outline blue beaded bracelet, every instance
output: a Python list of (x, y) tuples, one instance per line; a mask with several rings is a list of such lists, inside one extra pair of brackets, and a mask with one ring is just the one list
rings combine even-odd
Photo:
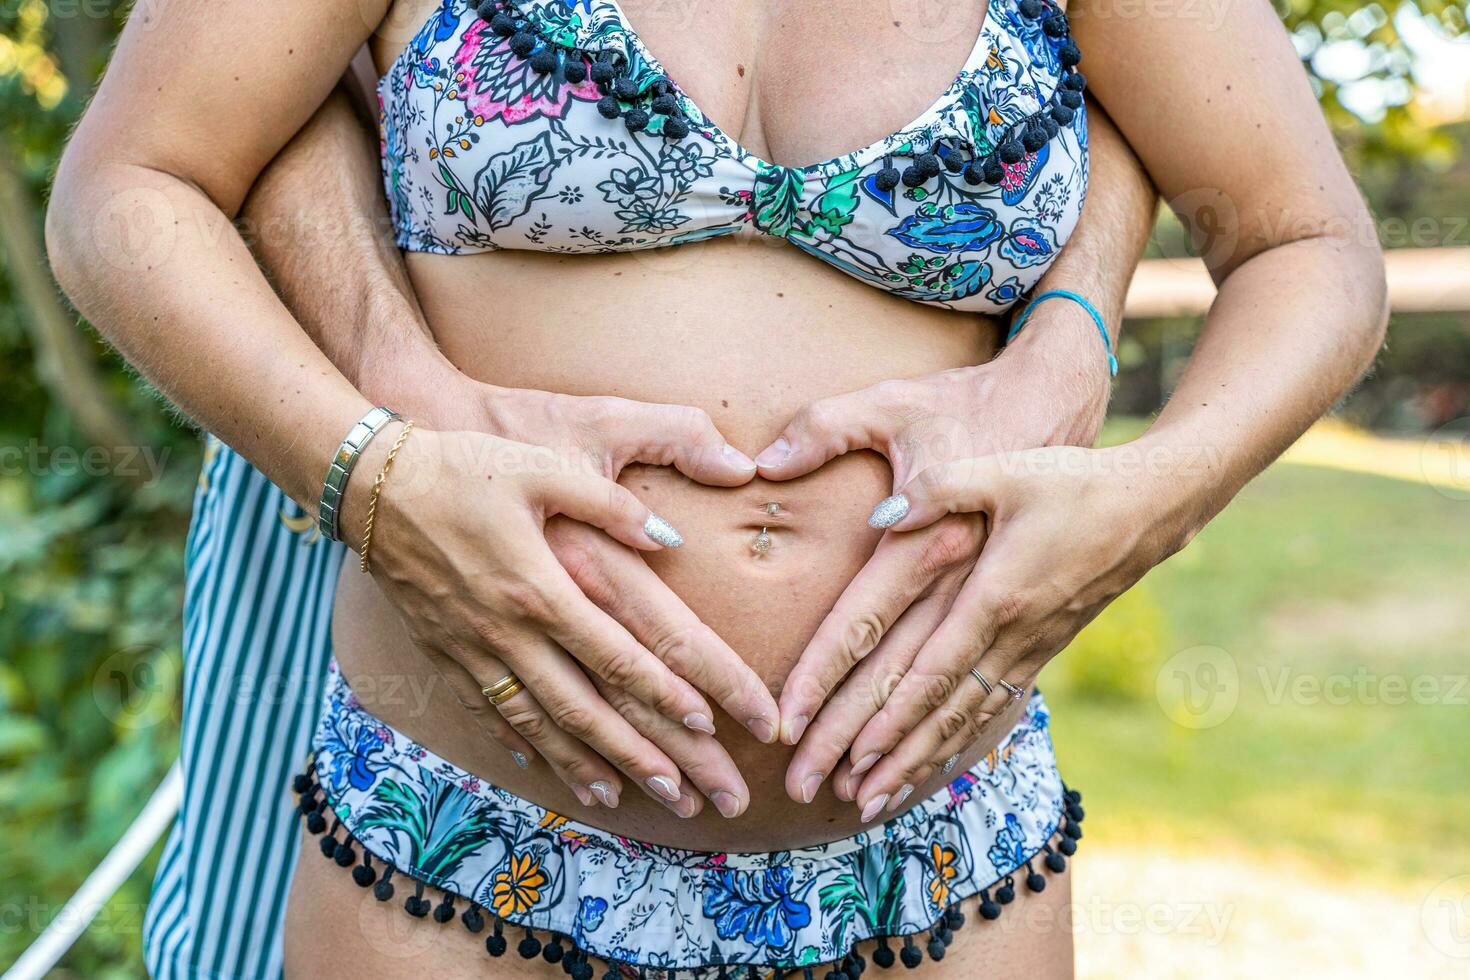
[(1040, 293), (1031, 300), (1016, 319), (1006, 338), (1007, 343), (1017, 335), (1025, 324), (1034, 308), (1047, 299), (1062, 298), (1073, 301), (1084, 309), (1092, 319), (1106, 351), (1111, 375), (1116, 376), (1118, 369), (1117, 359), (1113, 352), (1110, 338), (1100, 314), (1086, 298), (1073, 292), (1065, 290), (1051, 290)]

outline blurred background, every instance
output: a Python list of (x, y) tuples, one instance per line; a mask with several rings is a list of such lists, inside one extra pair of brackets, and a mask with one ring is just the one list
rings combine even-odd
[[(1065, 773), (1087, 796), (1087, 841), (1076, 869), (1074, 915), (1081, 976), (1201, 976), (1293, 971), (1299, 976), (1470, 976), (1470, 602), (1470, 138), (1470, 38), (1463, 4), (1296, 0), (1279, 8), (1368, 201), (1389, 258), (1394, 317), (1376, 372), (1186, 549), (1117, 602), (1044, 675)], [(0, 0), (0, 827), (0, 969), (11, 964), (57, 916), (92, 922), (52, 975), (97, 978), (142, 976), (141, 924), (158, 847), (142, 826), (143, 861), (108, 900), (62, 909), (143, 810), (177, 755), (182, 548), (203, 445), (65, 306), (49, 275), (40, 235), (48, 178), (127, 11), (113, 0)], [(1131, 296), (1108, 440), (1128, 439), (1166, 399), (1213, 290), (1166, 208)], [(149, 814), (167, 817), (166, 791)], [(1207, 235), (1210, 215), (1192, 215)]]

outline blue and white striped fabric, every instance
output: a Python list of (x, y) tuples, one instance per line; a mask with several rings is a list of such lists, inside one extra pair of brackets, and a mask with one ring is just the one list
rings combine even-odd
[(154, 978), (273, 978), (281, 976), (281, 930), (287, 889), (298, 846), (298, 827), (287, 786), (305, 757), (317, 719), (329, 655), (330, 619), (335, 579), (346, 549), (319, 537), (311, 518), (240, 456), (211, 438), (207, 445), (188, 544), (184, 634), (185, 679), (180, 759), (185, 785), (183, 804), (160, 863), (144, 928), (146, 965)]

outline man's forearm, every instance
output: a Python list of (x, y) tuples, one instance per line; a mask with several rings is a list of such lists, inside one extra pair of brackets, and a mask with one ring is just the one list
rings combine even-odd
[[(1156, 213), (1157, 194), (1140, 162), (1108, 116), (1098, 107), (1088, 106), (1091, 166), (1088, 195), (1076, 228), (1035, 291), (1068, 290), (1088, 298), (1102, 316), (1116, 350), (1127, 291), (1150, 234)], [(1094, 403), (1099, 425), (1110, 389), (1106, 352), (1089, 315), (1070, 302), (1054, 301), (1039, 306), (1025, 329), (1007, 346), (1004, 356), (1036, 366), (1060, 403)]]
[[(1066, 289), (1087, 297), (1102, 315), (1116, 346), (1128, 288), (1151, 232), (1157, 209), (1157, 194), (1140, 161), (1101, 107), (1088, 106), (1091, 167), (1088, 195), (1076, 227), (1056, 260), (1038, 286), (1036, 291)], [(1020, 344), (1024, 333), (1015, 340)]]
[(374, 136), (353, 105), (353, 98), (344, 82), (276, 158), (254, 186), (242, 212), (242, 227), (281, 297), (322, 351), (369, 399), (441, 425), (454, 388), (465, 379), (440, 352), (422, 316), (401, 255), (394, 242), (384, 199)]

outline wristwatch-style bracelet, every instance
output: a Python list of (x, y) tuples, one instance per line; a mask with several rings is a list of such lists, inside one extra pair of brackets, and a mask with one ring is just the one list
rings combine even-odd
[(328, 539), (340, 541), (339, 526), (339, 512), (349, 478), (363, 450), (371, 439), (389, 422), (401, 418), (396, 412), (381, 406), (370, 410), (351, 429), (341, 444), (329, 467), (324, 483), (319, 505), (318, 526), (321, 534)]

